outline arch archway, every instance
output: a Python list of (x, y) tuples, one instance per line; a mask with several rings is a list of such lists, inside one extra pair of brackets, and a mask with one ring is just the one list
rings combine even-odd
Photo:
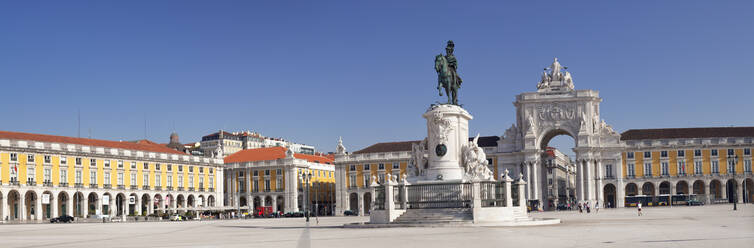
[(101, 206), (102, 204), (102, 215), (112, 216), (113, 214), (111, 210), (113, 209), (112, 202), (110, 202), (114, 199), (112, 195), (108, 192), (102, 195)]
[(64, 215), (69, 215), (68, 210), (72, 208), (70, 207), (68, 203), (69, 199), (70, 196), (64, 191), (60, 191), (62, 192), (59, 192), (56, 198), (57, 198), (57, 202), (56, 206), (58, 210), (58, 216), (54, 216), (56, 217)]
[(247, 200), (246, 197), (243, 196), (239, 198), (239, 203), (241, 207), (245, 207), (248, 206)]
[(192, 209), (195, 208), (195, 196), (193, 195), (188, 195), (187, 200), (187, 207)]
[[(562, 128), (553, 128), (545, 131), (539, 142), (541, 151), (538, 162), (529, 168), (525, 168), (526, 172), (531, 174), (527, 190), (529, 191), (530, 199), (534, 200), (531, 204), (542, 210), (552, 210), (556, 208), (558, 204), (567, 202), (573, 196), (569, 193), (575, 190), (572, 184), (566, 182), (573, 178), (573, 169), (579, 168), (572, 161), (578, 160), (573, 152), (578, 144), (572, 131)], [(595, 200), (602, 199), (604, 204), (604, 192), (599, 197), (596, 189), (590, 191), (591, 187), (584, 187), (584, 191), (579, 191), (579, 194), (584, 193), (584, 197), (578, 199), (591, 200)], [(575, 179), (576, 184), (583, 182)], [(583, 173), (587, 171), (577, 171), (577, 176), (579, 172)]]
[(141, 211), (142, 215), (149, 215), (154, 213), (152, 212), (150, 212), (150, 206), (154, 206), (153, 205), (151, 202), (151, 198), (149, 194), (143, 194), (141, 198), (141, 204), (140, 202)]
[(625, 192), (626, 196), (634, 196), (638, 195), (638, 188), (636, 184), (634, 183), (628, 183), (625, 188)]
[(696, 180), (693, 184), (693, 194), (698, 195), (706, 195), (705, 186), (705, 185), (704, 181), (700, 180)]
[(284, 211), (285, 209), (285, 204), (283, 196), (277, 196), (276, 199), (275, 203), (276, 205), (276, 209), (279, 211)]
[(7, 201), (7, 207), (9, 214), (9, 220), (20, 220), (22, 216), (21, 211), (22, 210), (20, 204), (22, 200), (21, 196), (19, 192), (15, 190), (11, 190), (8, 194)]
[(118, 193), (116, 196), (115, 202), (115, 206), (114, 208), (116, 217), (117, 216), (123, 216), (129, 214), (125, 212), (125, 207), (127, 203), (125, 195), (122, 193)]
[(354, 192), (355, 193), (351, 193), (349, 197), (349, 209), (354, 213), (358, 214), (358, 194)]
[(655, 187), (653, 183), (649, 182), (645, 182), (642, 186), (642, 195), (653, 196), (655, 195)]
[(253, 207), (255, 211), (258, 207), (262, 206), (260, 197), (257, 196), (253, 198)]
[(659, 194), (662, 195), (667, 195), (671, 194), (670, 186), (670, 182), (666, 181), (664, 181), (660, 183), (659, 188)]
[(185, 198), (183, 194), (178, 194), (176, 202), (177, 208), (182, 210), (186, 208)]
[(372, 199), (371, 192), (366, 192), (363, 197), (364, 205), (363, 203), (364, 209), (364, 214), (370, 214), (371, 210)]
[(272, 198), (270, 196), (266, 196), (264, 200), (264, 206), (272, 206)]
[(743, 188), (742, 192), (743, 192), (744, 203), (750, 203), (754, 202), (754, 201), (751, 200), (754, 199), (754, 181), (750, 178), (746, 178), (742, 183)]
[(37, 193), (32, 190), (29, 190), (25, 193), (24, 198), (24, 204), (26, 212), (26, 219), (29, 220), (35, 219), (35, 218), (40, 210), (38, 209), (36, 204), (39, 199)]
[(87, 199), (87, 214), (88, 216), (92, 216), (97, 214), (97, 205), (99, 198), (95, 192), (92, 192), (88, 194)]
[(74, 217), (83, 218), (87, 213), (87, 209), (86, 198), (83, 192), (75, 192), (73, 198), (73, 203), (74, 213)]
[(164, 206), (164, 201), (162, 195), (158, 194), (155, 194), (153, 198), (153, 214), (159, 214), (163, 212), (162, 206)]
[(726, 196), (727, 194), (728, 202), (731, 203), (738, 202), (737, 191), (738, 185), (737, 181), (733, 179), (729, 179), (726, 183)]
[(607, 207), (615, 208), (616, 206), (616, 188), (613, 184), (609, 183), (605, 185), (603, 190), (604, 194), (604, 198), (602, 198), (606, 201), (602, 203)]
[(128, 198), (127, 201), (129, 211), (128, 214), (131, 214), (136, 215), (137, 213), (141, 213), (141, 209), (140, 198), (136, 193), (131, 193)]
[(681, 180), (676, 183), (676, 194), (679, 195), (687, 195), (689, 194), (688, 183), (685, 181)]
[[(55, 201), (56, 203), (56, 196), (50, 191), (44, 191), (40, 197), (41, 197), (40, 201), (42, 201), (41, 204), (42, 209), (39, 211), (42, 211), (42, 219), (48, 219), (53, 218), (58, 216), (52, 216), (53, 208), (57, 207), (56, 206)], [(47, 198), (46, 200), (44, 199)]]
[(722, 199), (722, 188), (720, 180), (714, 179), (710, 182), (710, 197), (713, 199)]
[(207, 197), (208, 204), (206, 205), (209, 207), (215, 207), (215, 197), (211, 195)]

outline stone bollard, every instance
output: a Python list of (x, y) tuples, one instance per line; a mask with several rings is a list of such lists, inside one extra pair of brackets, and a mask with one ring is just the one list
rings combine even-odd
[(481, 201), (481, 186), (479, 181), (473, 181), (472, 184), (472, 211), (473, 223), (477, 223), (482, 220), (481, 219), (482, 202)]
[(402, 185), (403, 186), (401, 190), (402, 190), (401, 205), (402, 209), (407, 210), (409, 206), (408, 205), (408, 187), (410, 184), (406, 179), (406, 175), (404, 172), (403, 176)]

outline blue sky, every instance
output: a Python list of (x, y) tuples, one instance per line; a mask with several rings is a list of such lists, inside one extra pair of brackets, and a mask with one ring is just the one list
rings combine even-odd
[[(754, 1), (524, 1), (520, 2), (432, 1), (315, 2), (265, 1), (3, 1), (0, 8), (0, 130), (77, 136), (77, 110), (81, 110), (81, 136), (117, 140), (143, 139), (146, 116), (147, 138), (165, 143), (174, 126), (185, 144), (219, 129), (230, 130), (248, 129), (316, 146), (321, 151), (333, 151), (338, 136), (342, 136), (347, 147), (353, 151), (377, 142), (421, 139), (427, 133), (421, 115), (431, 103), (445, 99), (437, 95), (432, 58), (443, 51), (445, 40), (455, 40), (460, 74), (464, 79), (459, 101), (472, 113), (471, 134), (499, 135), (515, 121), (514, 97), (521, 92), (534, 91), (541, 71), (556, 55), (572, 74), (577, 89), (599, 89), (602, 99), (601, 116), (616, 129), (712, 126), (751, 126), (754, 122), (754, 47)], [(554, 142), (573, 142), (558, 137)]]

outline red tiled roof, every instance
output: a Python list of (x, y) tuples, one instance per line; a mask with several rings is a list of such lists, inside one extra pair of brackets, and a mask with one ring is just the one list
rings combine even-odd
[[(234, 163), (247, 162), (271, 160), (281, 159), (286, 157), (285, 153), (288, 149), (284, 147), (268, 147), (266, 148), (248, 149), (239, 151), (228, 156), (224, 158), (224, 163)], [(295, 153), (294, 157), (298, 159), (304, 159), (310, 162), (325, 163), (333, 164), (333, 159), (326, 157), (314, 155), (303, 154)]]
[[(412, 151), (412, 144), (422, 142), (420, 141), (403, 141), (401, 142), (387, 142), (377, 143), (360, 150), (353, 152), (353, 154), (372, 153), (399, 152), (400, 151)], [(501, 138), (497, 136), (481, 136), (478, 141), (478, 145), (481, 147), (492, 147), (497, 146), (497, 141)], [(473, 141), (474, 137), (470, 137), (468, 141)]]
[(677, 128), (655, 129), (633, 129), (625, 131), (621, 135), (621, 140), (631, 140), (654, 139), (667, 139), (690, 138), (712, 138), (743, 137), (754, 137), (754, 127), (703, 127), (701, 128)]
[(15, 132), (5, 131), (0, 131), (0, 139), (23, 140), (67, 144), (75, 144), (96, 147), (114, 148), (130, 150), (144, 151), (148, 152), (165, 153), (186, 155), (184, 153), (177, 151), (148, 140), (141, 140), (133, 142), (125, 141), (114, 141), (80, 138), (61, 136)]

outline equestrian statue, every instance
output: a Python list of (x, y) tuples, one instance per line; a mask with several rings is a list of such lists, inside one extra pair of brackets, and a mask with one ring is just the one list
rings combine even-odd
[(435, 69), (438, 74), (438, 83), (437, 87), (440, 96), (443, 96), (443, 91), (439, 88), (443, 87), (448, 98), (447, 104), (459, 105), (458, 104), (457, 92), (461, 85), (462, 81), (460, 77), (457, 73), (457, 60), (453, 53), (454, 51), (454, 44), (452, 40), (449, 40), (445, 49), (446, 51), (446, 55), (439, 54), (435, 58)]

